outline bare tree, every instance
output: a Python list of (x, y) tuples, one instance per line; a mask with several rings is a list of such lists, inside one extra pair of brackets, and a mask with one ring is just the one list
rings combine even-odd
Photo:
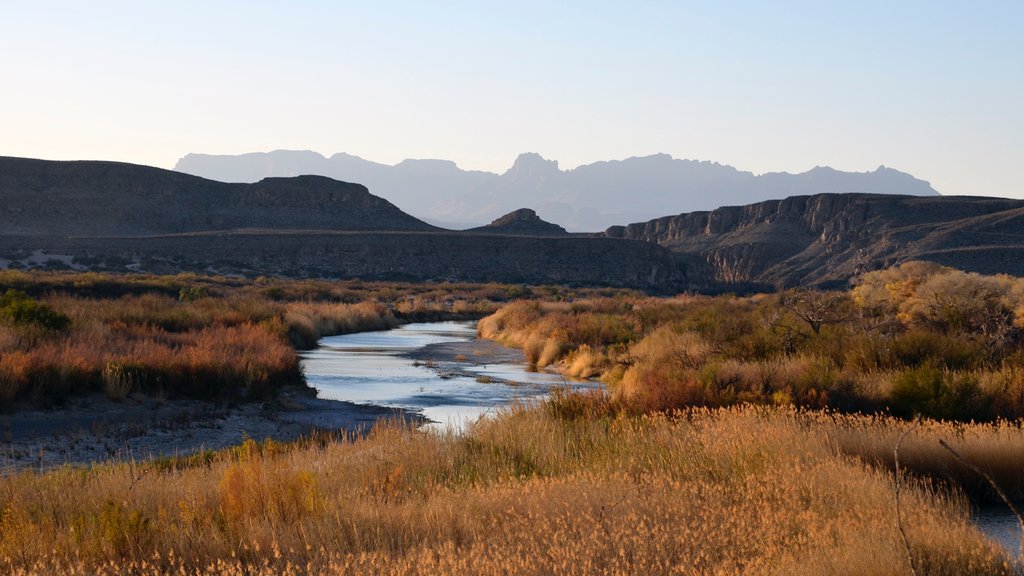
[(838, 292), (833, 292), (806, 290), (791, 290), (783, 293), (780, 297), (780, 304), (809, 326), (814, 334), (820, 334), (821, 328), (826, 325), (846, 322), (851, 318), (850, 301), (846, 294)]

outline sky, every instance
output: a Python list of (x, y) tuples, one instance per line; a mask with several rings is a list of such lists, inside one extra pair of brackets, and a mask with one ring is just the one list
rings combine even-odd
[(666, 152), (677, 158), (715, 161), (753, 172), (802, 171), (821, 165), (866, 172), (884, 164), (929, 181), (940, 193), (1024, 197), (1020, 174), (1024, 157), (1024, 1), (950, 1), (758, 2), (706, 1), (423, 2), (205, 1), (145, 2), (0, 0), (0, 155), (58, 159), (116, 160), (170, 168), (186, 152), (228, 154), (285, 149), (345, 152), (392, 165), (406, 158), (449, 158), (463, 168), (505, 172), (520, 152), (535, 151), (567, 168), (597, 161)]

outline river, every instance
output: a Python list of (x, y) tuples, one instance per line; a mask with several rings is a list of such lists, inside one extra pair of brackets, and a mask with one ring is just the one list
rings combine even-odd
[[(565, 380), (559, 374), (529, 371), (519, 351), (476, 340), (475, 323), (471, 322), (411, 323), (388, 331), (358, 333), (322, 338), (317, 349), (302, 354), (303, 366), (308, 384), (315, 388), (321, 398), (390, 407), (416, 412), (432, 422), (433, 427), (463, 427), (466, 423), (519, 400), (542, 397), (553, 388), (566, 386)], [(593, 383), (572, 383), (573, 388), (598, 387)]]
[(972, 518), (976, 525), (990, 538), (1005, 547), (1016, 558), (1021, 558), (1021, 528), (1015, 515), (1004, 505), (997, 505), (993, 504), (980, 506), (973, 511)]

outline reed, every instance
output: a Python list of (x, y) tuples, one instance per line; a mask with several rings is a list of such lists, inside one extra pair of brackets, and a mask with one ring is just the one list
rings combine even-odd
[[(131, 573), (146, 574), (388, 574), (637, 574), (687, 573), (760, 574), (903, 574), (906, 562), (894, 520), (893, 477), (887, 468), (869, 463), (871, 445), (884, 446), (902, 424), (892, 419), (871, 421), (784, 408), (733, 407), (637, 417), (593, 410), (570, 417), (547, 406), (523, 406), (478, 423), (463, 435), (418, 432), (398, 423), (381, 425), (364, 437), (289, 445), (253, 442), (198, 462), (117, 464), (13, 475), (0, 480), (0, 565), (11, 574)], [(910, 480), (902, 488), (903, 515), (912, 554), (924, 574), (1012, 574), (1012, 560), (970, 524), (966, 500), (925, 480)], [(968, 425), (958, 444), (977, 455), (1010, 439), (1011, 430)], [(909, 439), (902, 453), (911, 461), (920, 456), (920, 440)], [(139, 480), (138, 468), (155, 467)]]

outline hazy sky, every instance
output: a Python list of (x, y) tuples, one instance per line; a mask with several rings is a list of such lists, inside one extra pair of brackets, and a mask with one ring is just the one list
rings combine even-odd
[(568, 168), (595, 161), (664, 152), (676, 157), (720, 161), (750, 171), (802, 171), (819, 164), (863, 172), (883, 164), (912, 173), (945, 194), (980, 194), (1024, 197), (1019, 171), (1024, 164), (1024, 1), (987, 1), (727, 2), (299, 2), (107, 2), (98, 0), (65, 2), (0, 0), (0, 154), (58, 159), (110, 159), (170, 167), (186, 152), (238, 153), (286, 148), (348, 153), (391, 164), (406, 158), (447, 158), (468, 169), (506, 170), (519, 152), (536, 151)]

